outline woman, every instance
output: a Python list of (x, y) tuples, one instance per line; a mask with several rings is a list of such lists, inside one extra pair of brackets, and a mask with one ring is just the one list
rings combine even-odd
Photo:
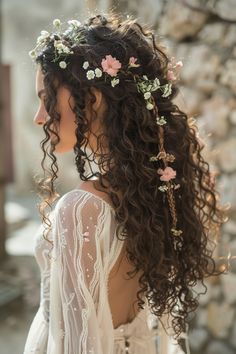
[[(38, 235), (35, 253), (42, 275), (40, 307), (32, 323), (23, 354), (35, 353), (62, 354), (165, 353), (182, 352), (179, 347), (166, 340), (160, 325), (163, 319), (171, 325), (173, 338), (178, 338), (185, 332), (189, 313), (197, 308), (198, 302), (191, 288), (206, 276), (218, 274), (208, 243), (211, 233), (216, 232), (224, 221), (223, 209), (218, 206), (214, 179), (208, 164), (201, 155), (202, 146), (198, 140), (196, 127), (190, 124), (187, 116), (172, 102), (177, 93), (176, 81), (181, 63), (169, 59), (157, 43), (153, 33), (143, 27), (135, 20), (99, 15), (89, 19), (83, 24), (75, 20), (69, 21), (64, 31), (59, 20), (52, 22), (55, 28), (53, 32), (42, 31), (35, 49), (29, 53), (37, 63), (36, 89), (40, 100), (40, 105), (34, 121), (43, 127), (46, 137), (42, 142), (44, 179), (40, 184), (43, 200), (40, 206), (43, 223)], [(52, 213), (47, 214), (47, 206), (51, 206), (58, 196), (54, 187), (58, 172), (56, 154), (65, 152), (74, 149), (76, 166), (82, 183), (59, 199)], [(50, 168), (45, 166), (46, 156), (51, 159)]]

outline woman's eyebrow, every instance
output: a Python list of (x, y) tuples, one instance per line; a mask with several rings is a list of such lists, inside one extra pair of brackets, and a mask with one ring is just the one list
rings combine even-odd
[(40, 99), (41, 97), (41, 96), (44, 92), (45, 94), (45, 89), (41, 89), (37, 94)]

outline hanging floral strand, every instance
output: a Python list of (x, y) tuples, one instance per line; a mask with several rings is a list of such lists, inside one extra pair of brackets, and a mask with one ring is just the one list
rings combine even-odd
[[(181, 186), (172, 182), (172, 181), (176, 176), (176, 171), (172, 167), (168, 166), (168, 162), (174, 162), (176, 157), (172, 154), (166, 153), (164, 146), (164, 130), (163, 125), (168, 124), (164, 116), (159, 117), (156, 105), (154, 110), (156, 117), (156, 122), (158, 126), (158, 141), (159, 151), (158, 155), (150, 157), (150, 161), (154, 161), (163, 160), (164, 169), (158, 168), (157, 172), (160, 176), (160, 180), (165, 183), (157, 188), (162, 192), (166, 193), (171, 215), (172, 221), (171, 231), (174, 236), (180, 236), (183, 231), (177, 228), (177, 218), (176, 211), (175, 200), (173, 192), (173, 189), (177, 189)], [(177, 244), (176, 241), (174, 244), (175, 248)]]

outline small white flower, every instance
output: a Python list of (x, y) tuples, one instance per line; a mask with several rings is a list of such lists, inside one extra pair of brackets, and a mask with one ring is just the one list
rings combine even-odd
[(156, 120), (157, 124), (162, 125), (166, 124), (168, 122), (166, 121), (164, 116), (161, 116), (159, 119), (158, 116)]
[(70, 26), (77, 27), (81, 26), (81, 23), (79, 21), (75, 20), (69, 20), (68, 23)]
[(146, 100), (150, 98), (151, 97), (151, 93), (150, 92), (146, 92), (145, 94), (144, 92), (144, 97)]
[(162, 95), (162, 97), (168, 97), (172, 92), (172, 87), (171, 89), (172, 84), (166, 84), (164, 87), (164, 91)]
[(63, 44), (61, 43), (59, 43), (56, 47), (57, 50), (59, 54), (62, 54), (63, 53), (65, 49)]
[(63, 51), (65, 47), (62, 43), (59, 43), (56, 47), (58, 48), (56, 49)]
[(59, 55), (60, 54), (70, 54), (74, 53), (70, 50), (70, 48), (63, 44), (61, 40), (55, 40), (54, 42), (54, 46), (57, 50)]
[(157, 188), (162, 192), (164, 192), (168, 190), (168, 186), (164, 185), (162, 185)]
[(65, 69), (67, 67), (67, 63), (65, 61), (61, 61), (60, 63), (59, 61), (59, 66), (63, 69)]
[(67, 47), (65, 47), (65, 51), (64, 52), (69, 54), (73, 54), (73, 51), (69, 50), (71, 49)]
[(151, 156), (149, 159), (150, 162), (157, 161), (158, 161), (158, 160), (157, 156)]
[(88, 79), (89, 80), (94, 79), (95, 75), (95, 74), (93, 70), (88, 70), (87, 74), (86, 75)]
[(58, 47), (59, 49), (62, 44), (62, 41), (60, 40), (54, 40), (54, 47), (58, 49)]
[(146, 80), (148, 80), (148, 77), (145, 75), (143, 75), (143, 79)]
[(119, 79), (117, 78), (113, 78), (111, 81), (111, 86), (114, 87), (118, 84), (119, 84)]
[(83, 64), (83, 68), (86, 70), (89, 66), (89, 62), (87, 61), (86, 60)]
[(178, 230), (174, 228), (171, 228), (172, 233), (176, 236), (180, 236), (182, 234), (182, 230)]
[(147, 91), (156, 91), (155, 87), (151, 84), (149, 85), (147, 85), (146, 88)]
[(151, 102), (147, 102), (146, 107), (148, 110), (152, 110), (154, 107), (154, 106)]
[(50, 36), (49, 32), (45, 30), (42, 30), (40, 34), (40, 36), (46, 38)]
[(153, 89), (153, 86), (154, 85), (150, 84), (146, 86), (146, 91), (149, 91), (147, 92), (151, 91), (155, 91), (155, 89)]
[(43, 44), (48, 37), (49, 36), (40, 35), (37, 39), (37, 44)]
[(160, 89), (160, 82), (158, 78), (155, 78), (153, 82), (153, 86), (152, 90), (154, 91), (158, 89), (159, 87)]
[(36, 53), (35, 50), (31, 50), (30, 52), (29, 50), (29, 56), (33, 59), (37, 58), (36, 57)]
[(66, 46), (64, 44), (59, 51), (59, 54), (66, 53), (64, 54), (69, 54), (74, 53), (70, 50), (71, 49)]
[(53, 24), (53, 26), (59, 28), (61, 25), (61, 21), (58, 19), (54, 19)]
[(97, 69), (96, 67), (95, 72), (96, 77), (98, 77), (98, 78), (102, 76), (102, 72), (98, 67)]

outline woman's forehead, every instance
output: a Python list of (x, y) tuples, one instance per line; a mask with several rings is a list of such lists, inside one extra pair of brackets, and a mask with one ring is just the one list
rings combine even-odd
[(44, 89), (43, 75), (41, 70), (42, 69), (38, 68), (36, 74), (36, 92), (38, 95), (38, 92)]

